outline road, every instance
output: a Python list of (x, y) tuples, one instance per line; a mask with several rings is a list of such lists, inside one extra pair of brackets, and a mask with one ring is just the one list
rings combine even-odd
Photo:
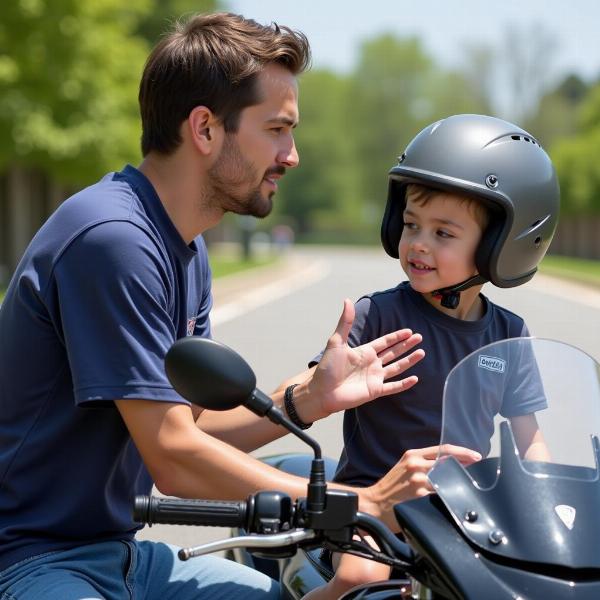
[[(398, 262), (392, 259), (379, 249), (347, 249), (318, 247), (295, 250), (276, 273), (265, 271), (217, 282), (215, 289), (215, 306), (213, 316), (213, 337), (238, 351), (250, 364), (256, 373), (259, 387), (269, 393), (284, 379), (304, 369), (309, 359), (319, 352), (334, 329), (345, 297), (355, 300), (365, 293), (394, 286), (404, 278)], [(512, 289), (498, 289), (488, 284), (483, 291), (490, 299), (523, 316), (533, 335), (557, 339), (578, 346), (600, 362), (600, 292), (581, 286), (538, 275), (526, 284)], [(225, 532), (214, 528), (156, 527), (142, 531), (140, 538), (168, 541), (182, 545), (195, 544), (222, 537)], [(310, 431), (322, 446), (324, 454), (337, 458), (341, 448), (341, 415), (335, 415), (314, 425)], [(306, 447), (290, 435), (255, 452), (262, 457), (284, 451), (306, 451)]]

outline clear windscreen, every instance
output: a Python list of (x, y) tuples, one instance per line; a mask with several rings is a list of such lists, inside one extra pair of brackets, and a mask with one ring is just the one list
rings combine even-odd
[[(594, 359), (575, 347), (553, 340), (533, 338), (519, 338), (494, 343), (475, 352), (463, 359), (448, 375), (444, 389), (441, 450), (431, 474), (454, 452), (451, 446), (465, 447), (479, 452), (483, 459), (498, 457), (500, 452), (500, 423), (508, 422), (524, 469), (539, 475), (544, 469), (539, 463), (580, 467), (597, 468), (591, 436), (600, 436), (600, 367)], [(549, 469), (547, 475), (577, 478), (594, 476), (586, 469)], [(495, 483), (489, 478), (479, 486), (488, 487)]]

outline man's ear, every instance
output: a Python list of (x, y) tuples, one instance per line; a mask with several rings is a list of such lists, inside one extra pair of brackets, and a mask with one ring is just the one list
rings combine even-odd
[(222, 126), (210, 109), (204, 106), (196, 106), (190, 113), (186, 123), (191, 141), (200, 153), (207, 155), (211, 154), (218, 143), (219, 134)]

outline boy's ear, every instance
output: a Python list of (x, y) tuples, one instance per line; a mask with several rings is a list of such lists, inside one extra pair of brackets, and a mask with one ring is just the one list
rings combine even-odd
[(196, 106), (190, 113), (186, 122), (191, 141), (198, 151), (204, 155), (208, 155), (212, 153), (219, 142), (220, 132), (222, 126), (210, 109), (204, 106)]

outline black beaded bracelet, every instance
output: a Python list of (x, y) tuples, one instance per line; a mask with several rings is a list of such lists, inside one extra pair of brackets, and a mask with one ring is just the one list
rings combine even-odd
[(293, 395), (293, 390), (299, 384), (292, 384), (285, 389), (284, 398), (284, 404), (286, 412), (288, 416), (292, 423), (293, 423), (301, 429), (305, 430), (311, 427), (313, 423), (306, 423), (301, 420), (298, 415), (294, 404)]

